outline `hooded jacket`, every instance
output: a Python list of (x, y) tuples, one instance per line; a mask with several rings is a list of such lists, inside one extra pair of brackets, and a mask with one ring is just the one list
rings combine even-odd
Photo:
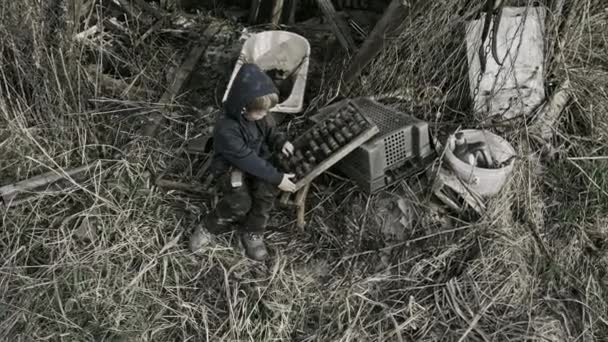
[(252, 121), (245, 119), (245, 106), (255, 98), (273, 93), (278, 93), (271, 79), (256, 64), (244, 64), (236, 75), (224, 105), (224, 111), (220, 116), (214, 128), (214, 151), (212, 167), (213, 171), (217, 173), (227, 173), (232, 165), (244, 172), (274, 185), (279, 185), (284, 175), (267, 161), (273, 152), (281, 149), (286, 140), (284, 135), (278, 133), (276, 129), (270, 125), (266, 117), (260, 120)]

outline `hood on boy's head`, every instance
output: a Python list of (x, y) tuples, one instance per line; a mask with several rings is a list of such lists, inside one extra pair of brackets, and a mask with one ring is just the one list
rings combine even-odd
[(255, 98), (269, 94), (278, 92), (271, 78), (255, 64), (243, 64), (234, 79), (230, 90), (224, 104), (225, 114), (234, 119), (240, 119), (244, 107)]

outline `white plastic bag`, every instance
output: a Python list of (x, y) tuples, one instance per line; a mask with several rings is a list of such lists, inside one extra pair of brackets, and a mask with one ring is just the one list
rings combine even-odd
[[(481, 38), (485, 15), (479, 19), (468, 23), (466, 37), (471, 93), (474, 103), (474, 112), (479, 119), (484, 119), (494, 115), (502, 119), (510, 119), (528, 114), (544, 101), (545, 96), (544, 85), (544, 23), (547, 10), (543, 7), (503, 7), (496, 39), (497, 60), (502, 61), (502, 66), (497, 64), (490, 49), (486, 49), (492, 37), (491, 32), (483, 43), (484, 49), (490, 51), (486, 57), (486, 68), (479, 83), (478, 78), (481, 71), (479, 53)], [(478, 86), (478, 93), (474, 93)]]

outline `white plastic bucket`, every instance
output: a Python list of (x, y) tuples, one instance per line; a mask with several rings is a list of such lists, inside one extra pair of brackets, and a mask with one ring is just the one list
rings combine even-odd
[[(455, 135), (451, 135), (448, 139), (447, 146), (445, 153), (445, 160), (460, 179), (467, 183), (471, 189), (483, 196), (490, 196), (499, 193), (501, 189), (507, 181), (513, 169), (513, 159), (505, 166), (501, 168), (493, 169), (479, 167), (466, 163), (454, 155), (453, 152), (455, 145)], [(485, 142), (492, 157), (497, 163), (502, 163), (508, 160), (515, 155), (515, 151), (511, 145), (503, 138), (490, 132), (482, 130), (462, 130), (463, 135), (468, 143)]]
[(234, 79), (241, 67), (245, 63), (253, 63), (259, 66), (263, 70), (279, 69), (285, 71), (293, 76), (293, 87), (289, 96), (282, 102), (270, 110), (271, 112), (288, 113), (300, 113), (303, 109), (304, 92), (306, 84), (309, 64), (310, 48), (309, 42), (303, 37), (294, 33), (283, 31), (265, 31), (252, 35), (246, 41), (241, 50), (240, 56), (235, 66), (223, 98), (221, 102), (225, 102)]

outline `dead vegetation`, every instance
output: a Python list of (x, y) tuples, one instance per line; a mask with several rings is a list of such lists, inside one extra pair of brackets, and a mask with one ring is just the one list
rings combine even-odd
[[(62, 187), (33, 192), (32, 197), (14, 208), (1, 207), (0, 252), (0, 337), (8, 341), (224, 341), (602, 341), (608, 339), (608, 253), (608, 166), (606, 144), (608, 137), (608, 10), (602, 0), (570, 0), (548, 29), (552, 49), (547, 78), (557, 84), (570, 80), (574, 97), (556, 126), (551, 159), (542, 154), (526, 122), (502, 134), (516, 146), (518, 161), (511, 181), (501, 195), (490, 201), (486, 215), (474, 224), (433, 210), (424, 176), (403, 182), (386, 193), (368, 198), (349, 182), (331, 174), (322, 177), (311, 187), (307, 228), (295, 230), (292, 213), (276, 210), (268, 238), (274, 255), (266, 265), (243, 258), (232, 235), (221, 236), (201, 255), (191, 255), (186, 242), (191, 228), (209, 208), (212, 199), (205, 195), (158, 189), (154, 184), (157, 177), (194, 183), (206, 156), (186, 153), (186, 144), (210, 126), (234, 56), (221, 54), (238, 38), (240, 26), (229, 20), (176, 12), (155, 20), (153, 15), (126, 13), (116, 4), (129, 1), (75, 1), (78, 11), (61, 0), (44, 2), (28, 0), (4, 2), (0, 5), (0, 156), (0, 177), (2, 186), (54, 170), (65, 170), (100, 161), (86, 179), (69, 178)], [(436, 134), (478, 125), (469, 121), (463, 18), (482, 2), (455, 0), (425, 5), (412, 19), (405, 22), (398, 39), (368, 67), (351, 94), (396, 94), (407, 99), (402, 105), (421, 118), (433, 122)], [(311, 112), (336, 94), (341, 61), (320, 54), (337, 44), (315, 42), (308, 95)], [(221, 23), (183, 95), (159, 104), (174, 71), (198, 42), (211, 22)], [(377, 203), (388, 195), (404, 199), (392, 213), (410, 213), (401, 235), (391, 238), (383, 234), (377, 215)], [(165, 119), (155, 140), (140, 135), (150, 114), (160, 111)], [(300, 117), (292, 125), (305, 125)]]

